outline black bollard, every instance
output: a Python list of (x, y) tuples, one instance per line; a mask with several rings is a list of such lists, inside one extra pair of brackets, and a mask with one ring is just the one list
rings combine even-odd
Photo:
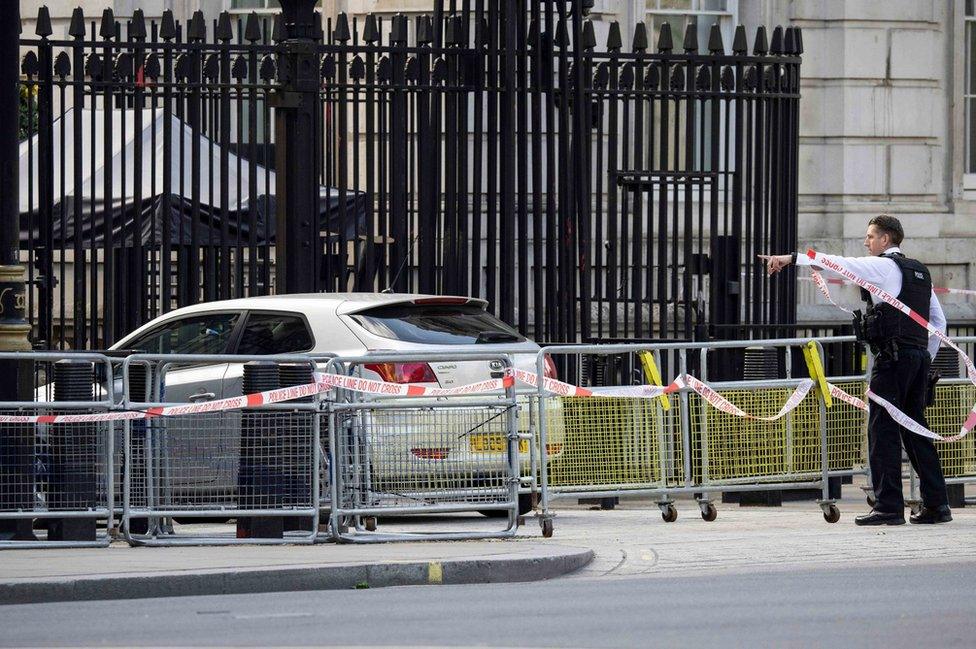
[[(309, 411), (299, 411), (294, 413), (286, 414), (281, 431), (282, 435), (280, 447), (282, 452), (285, 489), (283, 505), (298, 506), (307, 502), (312, 485), (313, 455), (311, 444), (314, 413)], [(289, 387), (313, 383), (312, 367), (306, 363), (282, 363), (280, 367), (280, 379), (281, 387)], [(289, 517), (284, 520), (284, 528), (287, 532), (291, 530), (312, 531), (312, 517)], [(289, 403), (310, 403), (315, 397), (309, 396), (290, 401)]]
[[(48, 437), (50, 457), (50, 473), (48, 493), (48, 506), (51, 511), (65, 510), (72, 511), (94, 508), (96, 504), (98, 443), (97, 436), (97, 423), (71, 423), (67, 424), (51, 424)], [(93, 362), (64, 360), (54, 364), (55, 401), (92, 401), (95, 381)], [(52, 518), (48, 525), (48, 540), (63, 541), (94, 541), (96, 537), (96, 518)]]
[[(278, 413), (252, 409), (243, 409), (241, 414), (239, 467), (237, 484), (239, 507), (243, 509), (252, 509), (280, 505), (283, 499), (283, 487), (279, 462), (281, 455), (277, 442), (275, 420)], [(277, 363), (265, 361), (254, 361), (245, 364), (243, 370), (242, 391), (244, 395), (275, 389), (280, 386), (279, 369)], [(237, 538), (283, 538), (283, 521), (281, 516), (247, 516), (238, 518)]]
[[(147, 420), (133, 420), (130, 425), (130, 463), (130, 477), (131, 485), (130, 498), (136, 506), (144, 506), (149, 505), (147, 498), (148, 494), (147, 475), (148, 459), (146, 453), (146, 442)], [(144, 402), (149, 401), (149, 385), (147, 367), (140, 363), (130, 365), (127, 389), (130, 402)], [(141, 518), (130, 518), (128, 523), (130, 533), (142, 535), (147, 534), (149, 529), (149, 520), (146, 516)], [(120, 498), (115, 502), (121, 502)]]

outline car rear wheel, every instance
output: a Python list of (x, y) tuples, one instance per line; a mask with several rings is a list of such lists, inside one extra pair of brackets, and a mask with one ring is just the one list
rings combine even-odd
[[(518, 512), (519, 516), (523, 516), (533, 510), (532, 494), (518, 494)], [(507, 515), (507, 510), (480, 510), (480, 513), (485, 516), (491, 518), (501, 518)]]

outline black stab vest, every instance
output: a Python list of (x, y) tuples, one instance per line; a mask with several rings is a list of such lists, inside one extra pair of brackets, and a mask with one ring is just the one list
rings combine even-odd
[[(927, 348), (928, 334), (925, 328), (894, 307), (884, 302), (873, 304), (867, 291), (861, 288), (862, 299), (867, 303), (868, 318), (874, 320), (866, 335), (871, 344), (884, 345), (893, 340), (899, 348)], [(880, 255), (895, 262), (902, 274), (902, 288), (897, 298), (928, 321), (930, 316), (930, 302), (932, 287), (930, 272), (924, 264), (898, 253)]]

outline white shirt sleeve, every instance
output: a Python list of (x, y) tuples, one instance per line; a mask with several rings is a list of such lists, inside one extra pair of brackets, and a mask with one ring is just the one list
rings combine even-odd
[[(930, 324), (944, 334), (946, 333), (947, 321), (942, 308), (933, 290), (930, 299), (929, 320)], [(942, 342), (935, 336), (930, 334), (928, 341), (928, 349), (930, 356), (934, 359)]]
[[(892, 293), (892, 280), (897, 277), (900, 290), (900, 274), (896, 262), (888, 258), (878, 256), (846, 257), (824, 254), (823, 256), (845, 267), (868, 282)], [(814, 266), (831, 274), (843, 278), (843, 276), (829, 269), (822, 269), (805, 253), (797, 252), (796, 265)], [(895, 290), (894, 295), (901, 291)]]

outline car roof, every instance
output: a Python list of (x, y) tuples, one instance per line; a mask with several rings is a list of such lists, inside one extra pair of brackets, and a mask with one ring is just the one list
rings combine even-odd
[(318, 313), (332, 313), (349, 314), (374, 307), (414, 302), (418, 300), (464, 300), (468, 303), (483, 307), (487, 305), (487, 301), (477, 298), (422, 294), (392, 293), (313, 293), (309, 294), (294, 294), (257, 296), (227, 300), (205, 302), (180, 308), (167, 313), (169, 317), (224, 310), (252, 309), (296, 311), (311, 315)]

